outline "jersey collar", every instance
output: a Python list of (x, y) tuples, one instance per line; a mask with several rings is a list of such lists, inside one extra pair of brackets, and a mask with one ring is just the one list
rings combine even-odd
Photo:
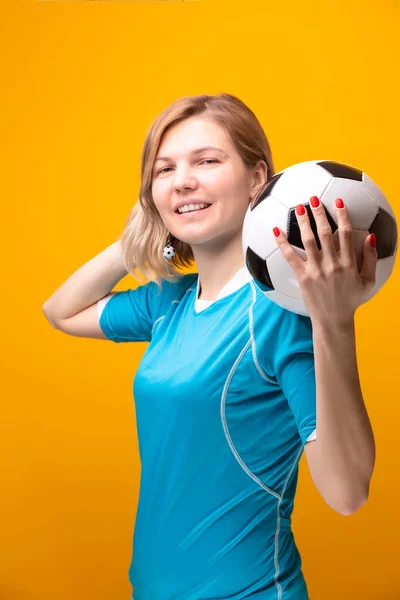
[[(224, 286), (218, 294), (215, 300), (218, 300), (234, 292), (247, 283), (253, 279), (245, 265), (244, 267), (240, 268), (227, 284), (224, 285)], [(202, 304), (200, 305), (206, 304), (208, 305), (212, 303), (212, 301), (204, 300), (199, 298), (200, 281), (199, 276), (197, 281), (196, 298), (196, 302)]]

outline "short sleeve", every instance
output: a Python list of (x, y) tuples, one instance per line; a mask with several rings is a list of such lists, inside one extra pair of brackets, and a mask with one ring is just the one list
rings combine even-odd
[(135, 289), (129, 289), (125, 291), (120, 291), (112, 293), (98, 302), (98, 306), (99, 323), (102, 330), (108, 339), (116, 342), (147, 341), (151, 341), (151, 334), (155, 319), (155, 302), (160, 292), (158, 285), (152, 281), (145, 285), (141, 285)]
[(97, 306), (100, 327), (108, 339), (117, 343), (122, 342), (150, 342), (152, 338), (153, 328), (156, 321), (165, 315), (172, 305), (176, 306), (175, 302), (179, 302), (197, 279), (197, 273), (193, 274), (187, 274), (179, 277), (178, 281), (172, 282), (162, 279), (160, 287), (154, 280), (135, 289), (131, 289), (111, 293), (104, 298), (98, 301)]
[(316, 438), (316, 387), (312, 324), (310, 318), (285, 310), (279, 325), (277, 342), (274, 346), (273, 355), (273, 365), (275, 376), (288, 402), (296, 423), (303, 445)]

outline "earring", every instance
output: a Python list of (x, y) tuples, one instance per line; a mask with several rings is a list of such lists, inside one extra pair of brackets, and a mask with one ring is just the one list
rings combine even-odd
[(163, 254), (164, 257), (169, 260), (173, 258), (176, 255), (175, 250), (171, 244), (171, 242), (170, 235), (168, 235), (167, 241), (167, 245), (164, 247)]

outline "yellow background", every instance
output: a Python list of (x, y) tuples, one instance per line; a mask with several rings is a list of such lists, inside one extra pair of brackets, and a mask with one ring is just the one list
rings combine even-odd
[[(130, 600), (128, 575), (139, 482), (139, 464), (132, 391), (133, 376), (147, 344), (116, 344), (71, 337), (51, 328), (42, 312), (42, 304), (72, 272), (117, 239), (138, 193), (141, 148), (150, 123), (169, 103), (182, 96), (225, 91), (240, 96), (258, 116), (271, 143), (277, 171), (297, 162), (319, 158), (340, 160), (362, 168), (382, 187), (396, 213), (400, 215), (398, 87), (400, 5), (393, 0), (315, 2), (248, 0), (181, 2), (55, 2), (10, 0), (0, 8), (1, 89), (1, 135), (2, 257), (1, 296), (2, 309), (0, 455), (0, 600)], [(350, 518), (339, 515), (326, 504), (312, 482), (303, 454), (293, 522), (311, 600), (390, 600), (400, 598), (399, 549), (399, 406), (398, 365), (400, 279), (396, 269), (384, 289), (356, 313), (358, 360), (364, 397), (376, 436), (377, 460), (368, 503)], [(118, 283), (117, 290), (138, 285), (130, 275)]]

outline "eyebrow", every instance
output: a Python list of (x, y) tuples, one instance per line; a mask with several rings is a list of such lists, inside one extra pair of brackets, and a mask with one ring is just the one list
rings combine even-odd
[[(196, 155), (206, 150), (215, 150), (221, 152), (226, 155), (226, 153), (220, 148), (212, 146), (207, 146), (195, 149), (190, 152), (191, 155)], [(169, 157), (158, 157), (154, 162), (154, 164), (159, 161), (163, 161), (162, 160), (166, 161), (173, 160)]]

